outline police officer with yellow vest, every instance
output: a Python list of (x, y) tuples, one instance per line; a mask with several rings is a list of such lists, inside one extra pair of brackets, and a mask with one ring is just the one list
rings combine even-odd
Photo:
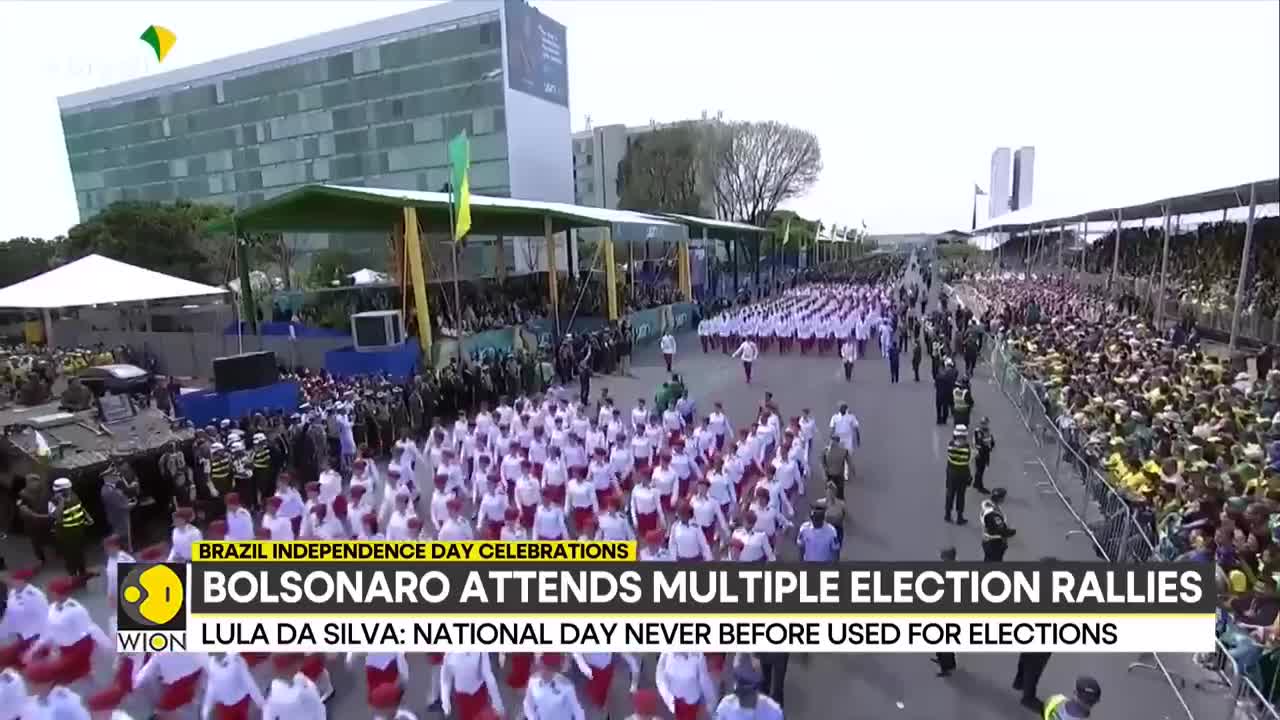
[(1081, 676), (1077, 679), (1074, 697), (1069, 698), (1062, 694), (1052, 696), (1044, 703), (1043, 720), (1083, 720), (1091, 717), (1091, 711), (1100, 700), (1101, 691), (1098, 683), (1094, 678), (1087, 676)]
[(274, 494), (276, 484), (275, 481), (274, 464), (271, 446), (265, 433), (259, 432), (253, 435), (252, 460), (252, 471), (255, 488), (249, 494), (250, 510), (256, 510), (259, 505), (259, 499), (264, 505), (267, 498)]
[(973, 398), (970, 389), (970, 382), (968, 378), (962, 376), (957, 380), (957, 384), (952, 393), (952, 405), (951, 410), (956, 426), (963, 425), (968, 426), (970, 422), (970, 417), (973, 406)]
[(997, 562), (1002, 560), (1008, 547), (1008, 538), (1016, 535), (1016, 530), (1008, 527), (1006, 523), (1001, 505), (1007, 494), (1005, 489), (1000, 487), (991, 489), (989, 498), (984, 500), (981, 507), (982, 540), (983, 560), (987, 562)]
[(206, 505), (206, 517), (216, 517), (221, 513), (217, 510), (223, 507), (222, 503), (217, 500), (234, 489), (233, 484), (233, 475), (232, 460), (225, 446), (221, 443), (212, 443), (209, 469), (209, 481), (205, 489), (209, 492), (209, 501)]
[(87, 529), (93, 522), (80, 500), (72, 490), (72, 482), (67, 478), (57, 478), (53, 484), (53, 496), (50, 502), (50, 513), (59, 550), (65, 561), (68, 575), (81, 580), (85, 579), (88, 573), (85, 555), (85, 545), (87, 541)]
[(946, 488), (946, 498), (944, 516), (945, 522), (952, 522), (952, 510), (956, 515), (955, 524), (963, 525), (967, 523), (964, 513), (966, 490), (971, 480), (970, 463), (972, 452), (969, 444), (967, 426), (957, 425), (953, 432), (953, 437), (947, 447)]

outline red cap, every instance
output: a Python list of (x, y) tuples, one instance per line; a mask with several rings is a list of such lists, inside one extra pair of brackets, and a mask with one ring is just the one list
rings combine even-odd
[(277, 510), (281, 507), (283, 500), (278, 496), (272, 495), (267, 501), (268, 508), (272, 510)]
[(757, 488), (754, 494), (757, 498), (769, 499), (770, 495), (768, 488), (761, 487)]
[(491, 706), (487, 706), (471, 716), (471, 720), (499, 720), (499, 717)]
[(757, 520), (757, 514), (752, 510), (748, 509), (743, 516), (744, 522), (748, 524), (754, 524)]
[(34, 578), (37, 572), (36, 568), (22, 568), (13, 570), (9, 574), (9, 578), (20, 581), (27, 582)]
[(362, 485), (357, 484), (353, 485), (349, 488), (349, 494), (354, 498), (358, 498), (362, 496), (366, 493), (366, 488)]
[(65, 576), (61, 576), (49, 581), (47, 591), (57, 599), (66, 599), (77, 588), (77, 581), (70, 577)]
[(540, 658), (541, 664), (545, 667), (557, 670), (562, 669), (564, 662), (562, 654), (553, 652), (551, 653), (543, 653)]
[(346, 498), (342, 496), (337, 496), (332, 502), (332, 508), (335, 516), (341, 519), (346, 518), (348, 511), (348, 504)]
[(106, 536), (103, 540), (103, 547), (119, 549), (121, 546), (122, 541), (119, 535), (113, 533)]
[(422, 520), (418, 517), (415, 516), (408, 519), (407, 524), (409, 528), (414, 530), (418, 530), (422, 528), (423, 524)]
[(224, 497), (224, 501), (227, 506), (233, 506), (237, 507), (240, 506), (240, 498), (238, 493), (234, 492), (229, 492)]
[(173, 515), (175, 519), (180, 519), (189, 522), (194, 518), (194, 510), (189, 507), (180, 507), (175, 511)]
[(368, 525), (372, 525), (376, 526), (377, 520), (377, 515), (373, 512), (366, 512), (362, 517), (362, 522)]
[(168, 548), (163, 545), (154, 545), (144, 549), (140, 554), (139, 559), (144, 562), (163, 562), (168, 556)]
[(653, 689), (646, 688), (637, 690), (632, 694), (633, 708), (634, 712), (644, 715), (656, 715), (659, 713), (660, 699), (658, 692)]
[(311, 508), (311, 513), (315, 515), (323, 518), (327, 513), (327, 508), (323, 503), (318, 503)]
[(393, 710), (399, 707), (402, 696), (402, 690), (396, 682), (386, 682), (369, 691), (368, 700), (370, 707), (376, 710)]
[(301, 654), (297, 653), (278, 653), (273, 655), (272, 660), (272, 666), (276, 672), (281, 673), (291, 672), (301, 663), (303, 658)]
[(262, 527), (264, 528), (258, 528), (255, 532), (255, 537), (260, 540), (271, 540), (272, 536), (271, 532), (268, 528)]
[(584, 533), (594, 530), (598, 527), (598, 522), (593, 516), (589, 516), (584, 518), (581, 524), (582, 526), (579, 530)]
[(692, 508), (687, 500), (682, 499), (678, 503), (675, 509), (678, 515), (685, 517), (692, 515)]
[(363, 470), (366, 465), (366, 461), (362, 458), (357, 458), (353, 463), (354, 469), (359, 470)]
[(52, 684), (58, 681), (63, 674), (62, 664), (58, 659), (45, 656), (27, 663), (23, 671), (24, 677), (29, 684)]
[(512, 507), (508, 507), (504, 514), (505, 520), (518, 520), (520, 516), (520, 512), (518, 508)]
[(447, 507), (449, 510), (460, 511), (463, 506), (462, 500), (455, 496), (450, 498), (447, 502)]
[(121, 685), (113, 683), (89, 696), (86, 701), (87, 709), (91, 712), (103, 712), (118, 709), (125, 696), (125, 688)]
[(323, 654), (311, 654), (304, 657), (301, 665), (300, 670), (306, 677), (314, 681), (321, 677), (325, 670), (325, 658)]
[(309, 494), (314, 493), (318, 494), (320, 491), (320, 484), (314, 481), (312, 482), (308, 482), (305, 486), (305, 491)]
[(611, 510), (619, 510), (622, 506), (622, 500), (617, 494), (611, 494), (606, 499), (606, 507)]
[(654, 529), (647, 532), (644, 537), (645, 543), (652, 545), (661, 545), (664, 539), (664, 535), (662, 531), (658, 529)]
[(745, 544), (741, 538), (735, 537), (731, 539), (730, 544), (733, 549), (740, 551), (745, 548)]
[(207, 534), (210, 539), (217, 540), (225, 538), (227, 527), (225, 520), (213, 520), (209, 525)]

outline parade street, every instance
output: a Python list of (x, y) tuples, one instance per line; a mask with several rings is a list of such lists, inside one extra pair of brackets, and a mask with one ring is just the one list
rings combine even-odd
[[(739, 362), (719, 352), (704, 355), (695, 334), (680, 335), (675, 364), (695, 399), (701, 417), (719, 400), (735, 429), (754, 414), (769, 390), (785, 419), (810, 408), (819, 425), (811, 462), (817, 462), (828, 435), (827, 423), (840, 402), (848, 402), (861, 423), (861, 447), (855, 454), (856, 474), (846, 491), (850, 519), (842, 558), (853, 560), (937, 560), (940, 547), (956, 546), (961, 560), (980, 560), (979, 494), (969, 491), (966, 527), (942, 522), (945, 449), (952, 427), (933, 424), (933, 390), (926, 358), (919, 383), (913, 382), (908, 353), (903, 355), (902, 382), (891, 386), (887, 364), (873, 344), (857, 363), (853, 383), (845, 383), (837, 357), (764, 352), (755, 364), (753, 384), (745, 385)], [(1002, 720), (1034, 717), (1011, 688), (1017, 655), (961, 655), (955, 675), (940, 679), (929, 656), (911, 653), (791, 656), (786, 683), (785, 710), (793, 720), (974, 720)], [(1066, 560), (1096, 560), (1082, 537), (1064, 538), (1072, 523), (1055, 496), (1037, 493), (1038, 467), (1023, 465), (1033, 445), (1011, 406), (990, 381), (990, 368), (984, 363), (976, 373), (974, 420), (989, 415), (997, 444), (987, 478), (988, 487), (1004, 486), (1009, 492), (1006, 508), (1009, 525), (1017, 529), (1006, 560), (1034, 560), (1050, 555)], [(1163, 677), (1149, 671), (1126, 672), (1131, 655), (1059, 655), (1052, 657), (1040, 685), (1040, 697), (1070, 691), (1078, 674), (1092, 674), (1103, 685), (1103, 717), (1184, 718)], [(593, 402), (605, 387), (625, 412), (642, 396), (649, 403), (666, 375), (656, 346), (649, 346), (636, 356), (631, 377), (594, 377), (591, 385)], [(336, 693), (329, 703), (331, 718), (368, 717), (360, 663), (350, 672), (331, 662)], [(425, 711), (425, 661), (413, 657), (406, 704), (426, 719), (439, 716)], [(629, 713), (627, 672), (618, 670), (613, 691), (613, 718)], [(1226, 716), (1228, 700), (1188, 688), (1188, 697), (1210, 711)], [(100, 579), (79, 597), (106, 625)], [(793, 531), (779, 549), (780, 560), (797, 560)], [(821, 496), (823, 483), (819, 471), (810, 475), (807, 497)], [(520, 697), (505, 692), (504, 702), (510, 718), (519, 707)], [(652, 687), (653, 658), (644, 658), (643, 686)], [(1198, 678), (1188, 659), (1175, 658), (1192, 679)], [(128, 707), (143, 718), (141, 699), (134, 696)], [(797, 519), (808, 514), (798, 506)]]

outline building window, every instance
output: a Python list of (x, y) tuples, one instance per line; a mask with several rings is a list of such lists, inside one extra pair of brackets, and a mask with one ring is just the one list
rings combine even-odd
[(593, 156), (590, 152), (586, 154), (585, 163), (590, 166), (593, 162)]

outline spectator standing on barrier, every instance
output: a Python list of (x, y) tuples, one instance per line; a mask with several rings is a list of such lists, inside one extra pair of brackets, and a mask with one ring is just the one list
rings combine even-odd
[(983, 494), (987, 493), (984, 483), (985, 472), (990, 463), (991, 455), (995, 446), (995, 441), (990, 429), (990, 419), (984, 416), (975, 431), (973, 443), (975, 452), (975, 458), (974, 489)]
[[(1038, 697), (1038, 683), (1051, 657), (1051, 653), (1045, 652), (1022, 652), (1018, 657), (1016, 673), (1012, 685), (1014, 690), (1022, 693), (1021, 705), (1038, 713), (1045, 712), (1045, 718), (1049, 717), (1044, 702)], [(1048, 564), (1056, 563), (1058, 559), (1051, 557), (1041, 557), (1040, 562)]]
[(1075, 695), (1070, 698), (1062, 694), (1054, 695), (1045, 702), (1043, 712), (1043, 720), (1081, 720), (1091, 717), (1091, 712), (1100, 700), (1101, 691), (1099, 684), (1094, 678), (1087, 676), (1080, 676), (1076, 682)]
[(989, 498), (983, 501), (981, 512), (983, 562), (997, 562), (1002, 561), (1008, 548), (1008, 539), (1016, 534), (1016, 530), (1008, 527), (1003, 513), (1002, 504), (1006, 496), (1005, 488), (997, 488), (991, 489)]
[[(957, 666), (955, 653), (951, 652), (939, 652), (930, 660), (939, 667), (939, 669), (936, 676), (945, 678), (950, 676)], [(939, 556), (941, 561), (945, 563), (954, 563), (957, 559), (957, 550), (953, 547), (948, 547), (941, 550)]]

